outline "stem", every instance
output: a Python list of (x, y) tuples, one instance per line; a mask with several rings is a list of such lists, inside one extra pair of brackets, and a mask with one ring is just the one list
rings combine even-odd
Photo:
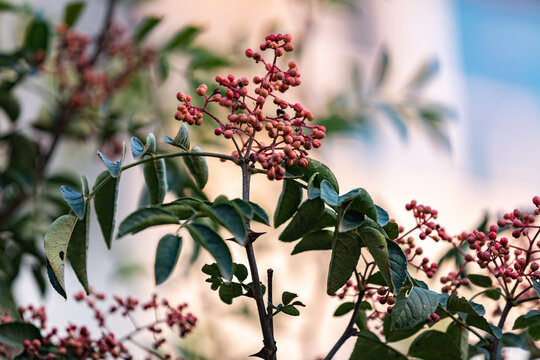
[[(341, 336), (323, 360), (331, 360), (340, 348), (349, 338), (357, 333), (357, 331), (354, 326), (357, 315), (364, 296), (364, 290), (359, 292), (357, 301), (349, 322), (347, 326)], [(359, 289), (361, 285), (359, 279), (358, 273), (355, 270), (355, 274), (358, 282)]]
[[(272, 313), (273, 297), (273, 269), (267, 269), (267, 284), (268, 282), (267, 289), (268, 293), (267, 302), (268, 303), (267, 310), (267, 314), (269, 315)], [(272, 337), (274, 337), (273, 317), (268, 315), (268, 320), (271, 332), (272, 332)]]
[[(443, 309), (448, 316), (455, 322), (459, 325), (463, 327), (474, 334), (475, 335), (482, 341), (487, 344), (489, 342), (475, 330), (471, 327), (469, 326), (458, 318), (453, 315), (447, 310), (443, 308)], [(441, 308), (443, 307), (438, 307)]]
[[(510, 311), (513, 306), (514, 299), (512, 298), (507, 298), (506, 301), (505, 306), (502, 312), (497, 326), (502, 330), (507, 317)], [(491, 344), (489, 349), (490, 353), (490, 360), (494, 360), (498, 359), (499, 351), (499, 339), (495, 338), (491, 338)]]
[[(257, 266), (252, 240), (249, 237), (245, 246), (252, 279), (252, 291), (257, 305), (258, 315), (263, 337), (263, 342), (264, 346), (262, 352), (266, 360), (276, 360), (276, 353), (277, 349), (268, 317), (265, 307)], [(249, 166), (247, 162), (244, 159), (240, 164), (242, 171), (242, 199), (245, 201), (249, 201), (250, 189), (250, 180), (251, 174)], [(251, 234), (250, 224), (247, 221), (248, 234)]]

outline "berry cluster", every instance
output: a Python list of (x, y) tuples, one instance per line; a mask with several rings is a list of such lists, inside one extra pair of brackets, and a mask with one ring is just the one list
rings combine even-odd
[[(197, 322), (197, 318), (191, 313), (185, 313), (186, 304), (182, 304), (176, 307), (171, 307), (166, 299), (159, 300), (154, 294), (149, 302), (142, 304), (136, 299), (130, 297), (122, 298), (115, 296), (113, 305), (106, 311), (100, 310), (96, 303), (106, 300), (105, 294), (93, 293), (88, 296), (81, 292), (75, 295), (75, 300), (86, 304), (93, 312), (101, 334), (94, 338), (87, 327), (72, 324), (67, 326), (64, 335), (55, 327), (47, 331), (47, 318), (44, 307), (37, 308), (31, 305), (19, 308), (19, 312), (23, 321), (34, 324), (44, 331), (41, 339), (29, 339), (24, 341), (25, 359), (103, 359), (112, 358), (133, 359), (128, 342), (146, 350), (147, 358), (172, 359), (170, 354), (158, 355), (154, 351), (161, 347), (166, 341), (162, 334), (162, 327), (168, 327), (173, 330), (177, 329), (179, 336), (183, 337), (191, 332)], [(133, 322), (134, 330), (122, 337), (117, 337), (109, 328), (106, 323), (106, 317), (115, 313), (119, 313)], [(133, 312), (138, 311), (150, 311), (155, 314), (155, 320), (150, 324), (142, 326), (136, 325)], [(154, 340), (152, 345), (153, 349), (146, 348), (133, 338), (146, 331), (153, 335)], [(0, 348), (0, 355), (6, 356), (14, 350), (5, 346)], [(8, 314), (2, 317), (2, 323), (7, 323), (13, 321)], [(165, 312), (164, 317), (158, 318), (158, 312)]]
[[(324, 126), (311, 125), (307, 123), (313, 120), (313, 115), (299, 103), (291, 103), (276, 95), (284, 93), (291, 87), (299, 86), (301, 83), (299, 70), (295, 62), (289, 62), (286, 68), (280, 68), (277, 64), (277, 59), (287, 52), (295, 50), (289, 34), (270, 34), (260, 46), (261, 51), (273, 50), (273, 60), (267, 63), (262, 54), (251, 49), (245, 51), (244, 55), (265, 66), (265, 73), (261, 76), (256, 76), (251, 80), (255, 87), (252, 94), (248, 89), (250, 82), (248, 78), (237, 78), (233, 75), (217, 76), (215, 80), (222, 89), (218, 88), (209, 93), (207, 84), (200, 85), (197, 89), (197, 95), (204, 98), (204, 104), (200, 107), (193, 105), (191, 96), (180, 92), (176, 96), (182, 104), (176, 109), (175, 118), (191, 125), (201, 125), (205, 114), (217, 122), (218, 126), (214, 131), (215, 135), (222, 136), (233, 141), (236, 148), (232, 156), (247, 161), (254, 167), (257, 162), (265, 170), (269, 179), (282, 180), (285, 174), (284, 164), (291, 165), (298, 160), (299, 166), (307, 166), (307, 151), (321, 146), (321, 141), (327, 134)], [(207, 109), (209, 103), (216, 103), (228, 110), (226, 120), (221, 120)], [(274, 104), (274, 113), (268, 112), (265, 107), (270, 101)], [(256, 135), (266, 133), (266, 142)]]
[[(140, 49), (136, 47), (124, 28), (117, 25), (111, 26), (98, 54), (101, 62), (105, 65), (97, 67), (97, 56), (90, 53), (90, 48), (98, 46), (86, 35), (62, 24), (56, 27), (59, 38), (56, 56), (54, 62), (54, 72), (58, 77), (58, 89), (61, 95), (73, 109), (79, 109), (86, 106), (97, 107), (110, 97), (119, 89), (127, 85), (135, 71), (142, 65), (150, 63), (153, 57), (153, 51), (146, 49)], [(117, 61), (122, 66), (107, 66)]]

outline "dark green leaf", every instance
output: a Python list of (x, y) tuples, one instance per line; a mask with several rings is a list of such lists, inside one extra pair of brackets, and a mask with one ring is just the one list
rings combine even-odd
[(69, 27), (72, 27), (76, 22), (80, 16), (82, 11), (85, 7), (85, 3), (81, 1), (79, 2), (74, 2), (70, 3), (65, 7), (64, 20), (65, 24)]
[(134, 32), (133, 39), (136, 44), (141, 43), (146, 37), (161, 21), (162, 17), (149, 16), (142, 19), (137, 26)]
[(245, 218), (248, 219), (252, 220), (254, 215), (254, 210), (251, 206), (250, 203), (241, 199), (236, 198), (236, 199), (231, 200), (232, 204), (236, 207)]
[(408, 359), (404, 355), (387, 345), (381, 342), (376, 335), (368, 331), (363, 331), (358, 334), (356, 334), (357, 338), (355, 346), (349, 360), (380, 360), (385, 359), (404, 360)]
[(285, 292), (282, 293), (282, 301), (283, 305), (287, 305), (291, 303), (291, 301), (297, 297), (299, 296), (297, 294), (285, 291)]
[(195, 38), (200, 32), (201, 28), (194, 26), (186, 26), (177, 32), (163, 48), (162, 50), (164, 51), (181, 50), (185, 50), (192, 42)]
[(215, 277), (221, 277), (221, 274), (218, 267), (216, 263), (211, 263), (213, 264), (206, 264), (201, 268), (202, 272), (208, 275)]
[(269, 226), (269, 219), (268, 215), (264, 209), (257, 204), (253, 202), (249, 201), (249, 204), (252, 208), (254, 212), (253, 219), (255, 221)]
[(299, 310), (294, 306), (292, 305), (286, 305), (280, 310), (284, 313), (291, 316), (299, 316), (300, 314)]
[(168, 60), (167, 57), (162, 54), (159, 54), (157, 58), (157, 67), (158, 75), (160, 80), (163, 81), (167, 79), (170, 73), (170, 65)]
[(513, 327), (513, 330), (518, 329), (527, 328), (527, 327), (540, 325), (540, 311), (538, 310), (530, 310), (527, 314), (519, 316), (516, 320)]
[(484, 317), (475, 315), (465, 315), (466, 321), (467, 324), (471, 326), (476, 327), (489, 333), (497, 338), (501, 338), (502, 334), (502, 330), (498, 327), (488, 322)]
[(26, 340), (41, 339), (41, 335), (40, 331), (37, 327), (32, 324), (25, 322), (9, 322), (0, 324), (0, 343), (16, 348), (24, 348), (23, 342)]
[[(327, 180), (338, 193), (339, 191), (339, 186), (337, 180), (335, 176), (327, 166), (315, 160), (308, 158), (308, 165), (305, 167), (300, 167), (296, 161), (292, 166), (287, 166), (287, 172), (292, 175), (298, 176), (307, 183), (311, 177), (315, 173), (319, 173), (318, 181)], [(315, 184), (319, 186), (319, 183)]]
[(205, 225), (193, 223), (187, 226), (187, 227), (192, 237), (202, 245), (206, 249), (209, 251), (216, 261), (223, 278), (228, 281), (232, 280), (233, 270), (232, 258), (229, 249), (222, 238), (212, 229)]
[(417, 333), (425, 327), (425, 323), (420, 323), (412, 328), (406, 329), (392, 329), (392, 319), (390, 314), (386, 314), (383, 320), (383, 332), (387, 342), (396, 342), (405, 339), (409, 338)]
[(112, 240), (114, 233), (115, 222), (117, 203), (118, 192), (120, 177), (114, 178), (109, 175), (109, 171), (104, 171), (96, 178), (96, 184), (94, 187), (94, 192), (99, 185), (100, 187), (94, 196), (94, 206), (101, 231), (103, 235), (106, 245), (110, 249)]
[(407, 257), (399, 246), (399, 245), (392, 241), (388, 240), (387, 241), (391, 280), (394, 288), (396, 292), (403, 286), (407, 277)]
[(134, 212), (124, 219), (120, 225), (118, 233), (118, 237), (121, 237), (129, 233), (133, 234), (152, 226), (168, 224), (179, 224), (179, 219), (172, 213), (163, 209), (154, 207), (140, 209)]
[(88, 295), (90, 292), (87, 273), (87, 256), (89, 236), (89, 228), (90, 204), (87, 202), (85, 214), (83, 219), (76, 222), (73, 232), (72, 232), (67, 251), (67, 256), (76, 275), (79, 281)]
[[(168, 189), (167, 188), (166, 167), (164, 159), (154, 159), (143, 164), (144, 176), (148, 191), (150, 203), (154, 205), (158, 205), (162, 203), (164, 199)], [(150, 155), (145, 155), (144, 158), (147, 159)]]
[(369, 227), (365, 227), (358, 230), (359, 235), (370, 252), (387, 284), (392, 292), (399, 290), (400, 289), (394, 289), (390, 269), (389, 255), (387, 242), (383, 234), (382, 234), (376, 229)]
[(485, 295), (489, 298), (494, 300), (498, 300), (502, 295), (502, 292), (499, 287), (495, 289), (489, 289), (484, 292)]
[(516, 347), (520, 348), (524, 350), (528, 350), (525, 341), (522, 337), (517, 334), (516, 334), (508, 332), (502, 335), (501, 340), (503, 347)]
[(540, 298), (540, 282), (538, 280), (534, 279), (532, 279), (533, 287), (538, 297)]
[(477, 315), (482, 316), (485, 314), (485, 310), (483, 306), (479, 304), (472, 302), (467, 301), (466, 297), (459, 297), (453, 294), (448, 297), (446, 306), (447, 310), (453, 312), (459, 312), (473, 315)]
[(28, 25), (26, 29), (25, 37), (24, 42), (24, 48), (32, 54), (36, 53), (38, 50), (47, 51), (48, 47), (50, 32), (48, 23), (44, 21), (41, 17), (35, 17)]
[(447, 328), (446, 333), (457, 347), (460, 351), (460, 355), (459, 359), (465, 360), (469, 358), (468, 355), (469, 346), (468, 337), (469, 331), (462, 326), (452, 321)]
[(178, 260), (181, 249), (182, 242), (182, 238), (178, 236), (170, 234), (168, 234), (160, 239), (156, 251), (154, 269), (155, 279), (156, 285), (163, 283), (171, 274)]
[(289, 180), (283, 179), (283, 188), (279, 198), (275, 213), (274, 214), (274, 227), (276, 228), (291, 218), (296, 212), (302, 200), (303, 194), (302, 188), (297, 182)]
[(434, 330), (429, 330), (422, 333), (414, 340), (409, 349), (408, 355), (426, 360), (452, 360), (461, 359), (461, 355), (460, 350), (448, 334)]
[[(203, 156), (184, 156), (183, 158), (185, 163), (191, 174), (195, 180), (200, 189), (203, 189), (206, 184), (208, 180), (208, 168), (206, 160)], [(201, 153), (202, 149), (198, 146), (194, 146), (190, 152), (193, 153)]]
[(63, 287), (60, 283), (53, 270), (48, 260), (46, 260), (47, 266), (47, 273), (49, 280), (55, 291), (57, 291), (63, 298), (67, 300), (67, 296), (65, 291)]
[(376, 67), (376, 75), (374, 87), (376, 90), (381, 88), (386, 80), (388, 76), (387, 75), (389, 67), (389, 61), (390, 61), (388, 52), (386, 48), (382, 48)]
[(77, 217), (72, 215), (63, 215), (56, 219), (51, 225), (44, 239), (44, 245), (46, 257), (50, 264), (51, 269), (57, 280), (60, 287), (64, 290), (64, 271), (69, 241), (77, 221)]
[(296, 240), (317, 226), (320, 218), (324, 212), (324, 202), (319, 198), (305, 201), (300, 207), (290, 222), (280, 235), (279, 238), (282, 241), (288, 242)]
[(11, 91), (0, 91), (0, 107), (6, 114), (12, 122), (15, 122), (19, 116), (20, 112), (20, 105), (18, 100)]
[(337, 206), (340, 204), (339, 197), (338, 193), (336, 192), (328, 180), (325, 179), (321, 181), (320, 188), (320, 195), (321, 197), (328, 205), (333, 206)]
[(361, 250), (360, 239), (353, 233), (338, 233), (333, 246), (327, 282), (327, 294), (332, 295), (346, 283), (353, 273), (356, 268)]
[(60, 188), (60, 190), (64, 199), (68, 204), (78, 218), (81, 219), (84, 217), (85, 211), (85, 201), (84, 196), (80, 193), (67, 186), (63, 185)]
[(189, 69), (192, 71), (197, 69), (202, 70), (208, 70), (213, 69), (224, 66), (228, 66), (230, 63), (227, 59), (220, 55), (215, 54), (215, 53), (204, 48), (198, 48), (194, 49), (191, 49), (191, 60), (189, 64)]
[(248, 271), (245, 265), (235, 263), (234, 266), (234, 274), (237, 279), (241, 282), (243, 282), (248, 276)]
[(482, 287), (487, 288), (491, 288), (492, 286), (492, 281), (490, 277), (482, 275), (474, 274), (469, 274), (467, 276), (472, 284)]
[(387, 224), (383, 226), (383, 228), (390, 239), (390, 240), (394, 240), (398, 238), (399, 236), (399, 227), (397, 223), (393, 222), (388, 222)]
[(234, 206), (229, 203), (216, 204), (204, 210), (208, 213), (214, 218), (221, 224), (227, 228), (234, 236), (236, 242), (241, 245), (245, 246), (247, 239), (247, 233), (246, 224), (244, 220), (238, 211)]
[(332, 248), (333, 232), (326, 230), (318, 230), (308, 234), (303, 237), (300, 242), (297, 243), (292, 252), (291, 255), (294, 255), (302, 252), (316, 250), (331, 250)]
[(379, 224), (380, 225), (384, 227), (389, 221), (389, 216), (387, 212), (384, 209), (377, 205), (375, 205), (377, 215), (376, 220)]
[(407, 289), (401, 290), (398, 294), (392, 312), (392, 329), (410, 329), (426, 321), (436, 310), (439, 303), (439, 295), (435, 292), (414, 286), (407, 297)]
[(353, 302), (347, 302), (340, 304), (338, 308), (335, 311), (333, 315), (335, 317), (337, 317), (345, 315), (354, 309), (355, 305), (355, 303)]
[(349, 201), (353, 201), (352, 202), (349, 208), (353, 210), (357, 211), (367, 216), (373, 220), (373, 221), (377, 221), (377, 209), (370, 196), (365, 189), (359, 188), (352, 191), (355, 191), (354, 196), (350, 196), (346, 194), (340, 197), (341, 202), (345, 203)]

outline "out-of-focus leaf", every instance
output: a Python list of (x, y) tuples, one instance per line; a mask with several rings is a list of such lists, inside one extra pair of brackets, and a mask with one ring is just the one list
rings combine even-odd
[(13, 123), (16, 121), (20, 113), (20, 107), (18, 99), (14, 96), (12, 92), (8, 91), (0, 91), (0, 109), (2, 109), (10, 119)]
[(435, 74), (439, 71), (439, 63), (437, 59), (430, 59), (422, 64), (418, 70), (412, 78), (409, 84), (409, 87), (416, 90), (421, 88), (432, 79)]
[(186, 26), (178, 31), (162, 49), (164, 51), (183, 50), (187, 49), (190, 44), (192, 43), (196, 36), (203, 30), (199, 27), (193, 26)]
[(69, 27), (72, 27), (76, 22), (80, 16), (86, 4), (82, 1), (78, 1), (80, 2), (73, 2), (68, 4), (65, 8), (64, 16), (64, 20), (65, 24)]
[(41, 339), (41, 335), (40, 331), (37, 327), (32, 324), (25, 322), (9, 322), (0, 324), (0, 343), (16, 348), (24, 348), (23, 342), (26, 340)]
[(387, 79), (390, 61), (389, 55), (387, 50), (384, 46), (380, 51), (379, 57), (376, 64), (374, 89), (377, 90), (381, 88)]
[(162, 17), (149, 16), (142, 19), (137, 26), (134, 32), (133, 38), (135, 43), (138, 44), (142, 42), (147, 36), (161, 21)]

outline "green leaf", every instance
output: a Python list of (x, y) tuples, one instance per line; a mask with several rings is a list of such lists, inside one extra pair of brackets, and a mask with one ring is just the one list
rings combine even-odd
[(446, 333), (451, 339), (455, 345), (456, 345), (460, 352), (460, 357), (457, 359), (461, 359), (465, 360), (469, 358), (468, 355), (469, 346), (468, 337), (468, 330), (456, 323), (452, 321), (447, 328)]
[(490, 277), (482, 275), (474, 274), (469, 274), (467, 276), (472, 284), (482, 287), (487, 288), (491, 288), (492, 286), (492, 280)]
[(241, 199), (237, 198), (232, 200), (231, 201), (232, 205), (236, 207), (237, 210), (247, 219), (252, 220), (254, 216), (254, 210), (250, 204), (250, 203)]
[(67, 186), (63, 185), (59, 188), (64, 199), (68, 204), (78, 218), (81, 219), (84, 217), (85, 211), (85, 200), (83, 194), (80, 193)]
[(525, 341), (520, 335), (508, 332), (503, 334), (501, 338), (501, 342), (504, 348), (505, 347), (516, 347), (520, 348), (524, 350), (528, 350)]
[(405, 339), (409, 338), (417, 333), (425, 327), (425, 323), (420, 323), (413, 327), (408, 329), (392, 329), (392, 317), (387, 313), (383, 320), (383, 333), (385, 337), (387, 342), (396, 342)]
[(317, 230), (317, 231), (310, 233), (306, 235), (297, 243), (292, 252), (291, 255), (294, 255), (302, 252), (316, 250), (331, 250), (332, 248), (333, 232), (326, 230)]
[(435, 312), (439, 303), (439, 295), (435, 292), (414, 286), (407, 297), (407, 289), (401, 290), (398, 294), (392, 312), (392, 329), (408, 329), (422, 323)]
[(44, 239), (44, 245), (46, 257), (50, 264), (53, 273), (58, 281), (59, 286), (63, 289), (65, 289), (64, 282), (64, 271), (69, 241), (77, 221), (77, 217), (72, 215), (63, 215), (56, 219), (51, 225)]
[(368, 193), (365, 189), (359, 188), (354, 190), (355, 191), (354, 196), (347, 195), (352, 192), (352, 191), (340, 197), (341, 201), (339, 202), (345, 203), (349, 201), (353, 201), (352, 202), (349, 208), (350, 209), (357, 211), (367, 216), (373, 220), (373, 221), (377, 221), (377, 209), (373, 201)]
[(291, 303), (291, 301), (297, 297), (299, 296), (297, 294), (285, 291), (285, 292), (282, 293), (282, 301), (283, 305), (287, 305)]
[(4, 344), (11, 347), (18, 348), (24, 348), (23, 342), (26, 340), (41, 339), (41, 335), (40, 331), (37, 327), (32, 324), (25, 322), (9, 322), (0, 324), (0, 343)]
[(162, 49), (164, 51), (184, 50), (188, 48), (188, 47), (193, 41), (197, 35), (201, 32), (201, 28), (194, 26), (186, 26), (178, 31)]
[(257, 204), (253, 202), (249, 201), (249, 204), (252, 208), (254, 212), (253, 219), (255, 221), (269, 226), (270, 224), (268, 215), (264, 209)]
[(138, 24), (134, 32), (133, 38), (135, 43), (138, 44), (142, 42), (147, 36), (161, 21), (162, 17), (149, 16), (142, 19)]
[(166, 142), (170, 144), (171, 145), (178, 147), (188, 152), (190, 144), (189, 133), (186, 123), (182, 123), (174, 139), (172, 139), (166, 135), (164, 135)]
[(368, 331), (363, 331), (357, 334), (356, 333), (357, 339), (354, 348), (349, 360), (387, 360), (387, 359), (404, 360), (408, 359), (404, 355), (387, 345), (381, 342), (376, 335)]
[(327, 294), (332, 295), (333, 294), (344, 285), (351, 276), (356, 268), (361, 250), (360, 239), (353, 233), (337, 233), (333, 246), (327, 282)]
[[(150, 204), (157, 205), (162, 204), (168, 189), (167, 188), (166, 167), (164, 159), (155, 159), (145, 163), (143, 165), (144, 176), (148, 191), (149, 195)], [(146, 155), (142, 158), (148, 158), (150, 155)]]
[(281, 311), (286, 314), (292, 316), (299, 316), (300, 314), (299, 310), (294, 306), (292, 305), (287, 305), (282, 308), (281, 307)]
[(347, 302), (340, 304), (333, 314), (334, 317), (337, 317), (345, 315), (354, 309), (355, 305), (355, 303), (353, 302)]
[(377, 216), (376, 215), (376, 220), (379, 224), (380, 225), (384, 227), (384, 226), (388, 224), (389, 220), (389, 216), (387, 212), (384, 209), (377, 205), (375, 205)]
[(229, 249), (222, 238), (212, 229), (205, 225), (193, 223), (187, 226), (189, 232), (193, 239), (201, 244), (206, 249), (209, 251), (216, 261), (221, 273), (222, 277), (228, 281), (231, 281), (233, 273), (233, 267), (231, 254)]
[(397, 223), (393, 222), (388, 222), (387, 224), (383, 226), (383, 228), (390, 239), (390, 240), (394, 240), (398, 238), (399, 236), (399, 227)]
[(204, 48), (195, 48), (190, 50), (191, 58), (189, 65), (189, 70), (193, 71), (197, 69), (202, 70), (207, 70), (214, 69), (218, 67), (227, 66), (231, 64), (227, 59), (220, 55), (215, 54), (215, 53)]
[(497, 289), (489, 289), (484, 292), (485, 295), (489, 298), (495, 300), (497, 300), (503, 295), (501, 289), (499, 288), (495, 288)]
[(408, 86), (413, 89), (419, 89), (425, 85), (439, 70), (439, 63), (437, 59), (430, 59), (421, 65), (417, 72), (415, 73)]
[(388, 52), (386, 48), (382, 48), (376, 67), (376, 75), (374, 87), (376, 90), (381, 88), (387, 79), (387, 75), (389, 67), (389, 63), (390, 61)]
[[(206, 160), (203, 156), (184, 156), (183, 160), (200, 189), (204, 188), (208, 180), (208, 168)], [(190, 152), (193, 153), (201, 153), (202, 149), (198, 146), (194, 146)]]
[(388, 245), (384, 235), (374, 228), (369, 227), (359, 228), (358, 232), (359, 236), (367, 247), (375, 261), (384, 279), (392, 292), (399, 290), (394, 288), (390, 268)]
[(245, 246), (247, 242), (247, 231), (246, 224), (244, 220), (238, 211), (234, 206), (229, 203), (224, 203), (215, 205), (205, 208), (206, 212), (210, 214), (214, 218), (221, 224), (227, 228), (234, 236), (236, 242), (241, 245)]
[(167, 57), (162, 54), (158, 54), (157, 59), (157, 68), (158, 74), (160, 81), (163, 81), (167, 79), (170, 73), (170, 64), (167, 58)]
[(47, 273), (49, 280), (55, 291), (57, 291), (63, 298), (67, 300), (67, 296), (65, 291), (63, 287), (60, 283), (54, 272), (48, 259), (46, 260), (47, 266), (46, 264), (47, 269)]
[(343, 215), (340, 220), (339, 227), (339, 232), (347, 232), (355, 229), (359, 227), (363, 223), (365, 219), (365, 215), (355, 210), (347, 209)]
[(129, 233), (134, 234), (147, 228), (153, 226), (168, 224), (179, 224), (179, 219), (172, 213), (163, 209), (155, 207), (149, 207), (140, 209), (130, 214), (127, 218), (123, 220), (119, 227), (118, 236), (119, 238)]
[(0, 107), (6, 114), (12, 122), (16, 121), (20, 114), (20, 105), (18, 100), (11, 91), (4, 91), (0, 90)]
[(320, 188), (320, 196), (328, 205), (333, 206), (337, 206), (340, 204), (339, 197), (338, 193), (336, 192), (328, 180), (325, 179), (321, 181)]
[(290, 222), (280, 235), (279, 238), (281, 241), (290, 242), (299, 238), (317, 226), (320, 218), (324, 212), (324, 202), (319, 198), (305, 201), (300, 207)]
[(95, 191), (98, 186), (101, 186), (94, 196), (94, 206), (101, 231), (103, 235), (106, 245), (110, 249), (114, 233), (116, 213), (118, 192), (120, 179), (120, 176), (115, 178), (110, 176), (108, 170), (101, 172), (97, 179), (93, 189)]
[(69, 28), (73, 26), (76, 22), (80, 16), (85, 6), (85, 2), (79, 1), (81, 2), (73, 2), (68, 4), (65, 8), (64, 17), (64, 21), (65, 23)]
[(540, 311), (538, 310), (530, 310), (527, 314), (519, 316), (514, 323), (513, 328), (513, 330), (527, 328), (531, 326), (536, 326), (540, 325)]
[(465, 297), (459, 297), (453, 294), (448, 297), (446, 306), (447, 310), (453, 312), (459, 312), (473, 315), (477, 315), (482, 316), (485, 314), (485, 310), (483, 306), (479, 304), (473, 302), (469, 302)]
[(534, 279), (532, 279), (533, 287), (538, 297), (540, 298), (540, 282), (538, 280)]
[[(318, 180), (319, 182), (326, 179), (338, 193), (339, 191), (339, 186), (337, 180), (335, 176), (327, 166), (313, 159), (308, 158), (308, 165), (305, 167), (300, 167), (297, 160), (292, 166), (287, 166), (286, 169), (289, 174), (296, 176), (300, 176), (301, 179), (307, 183), (311, 177), (315, 173), (319, 173)], [(316, 183), (317, 186), (321, 183)]]
[(40, 17), (36, 16), (28, 25), (26, 29), (25, 37), (24, 42), (24, 46), (25, 50), (33, 54), (39, 50), (47, 51), (49, 42), (50, 32), (48, 23)]
[(391, 280), (394, 288), (396, 292), (402, 287), (406, 280), (407, 276), (407, 258), (400, 246), (393, 241), (387, 239), (388, 252), (389, 256), (390, 274)]
[(156, 285), (162, 284), (171, 274), (178, 260), (182, 244), (182, 238), (178, 236), (170, 234), (168, 234), (160, 239), (156, 251), (154, 268), (154, 272)]
[(297, 182), (285, 179), (284, 178), (282, 191), (279, 198), (274, 216), (274, 228), (277, 228), (291, 218), (296, 212), (301, 202), (302, 202), (303, 192), (302, 188)]
[(502, 338), (502, 330), (498, 327), (488, 322), (484, 317), (475, 315), (470, 315), (466, 314), (465, 316), (466, 323), (471, 326), (476, 327), (489, 333), (497, 338)]
[(239, 264), (235, 263), (234, 266), (234, 270), (233, 272), (235, 277), (241, 282), (243, 282), (248, 276), (248, 271), (246, 266), (242, 264)]
[(450, 336), (442, 332), (434, 330), (429, 330), (420, 334), (412, 343), (407, 354), (410, 356), (426, 360), (452, 360), (461, 359), (461, 355), (459, 347), (454, 342)]
[(70, 238), (67, 251), (67, 256), (76, 275), (79, 281), (88, 295), (90, 292), (87, 273), (87, 258), (89, 235), (90, 204), (87, 202), (86, 207), (85, 215), (83, 219), (77, 221)]
[(320, 197), (321, 193), (320, 186), (320, 180), (318, 180), (318, 172), (315, 172), (309, 179), (307, 183), (307, 196), (309, 200), (314, 199)]

